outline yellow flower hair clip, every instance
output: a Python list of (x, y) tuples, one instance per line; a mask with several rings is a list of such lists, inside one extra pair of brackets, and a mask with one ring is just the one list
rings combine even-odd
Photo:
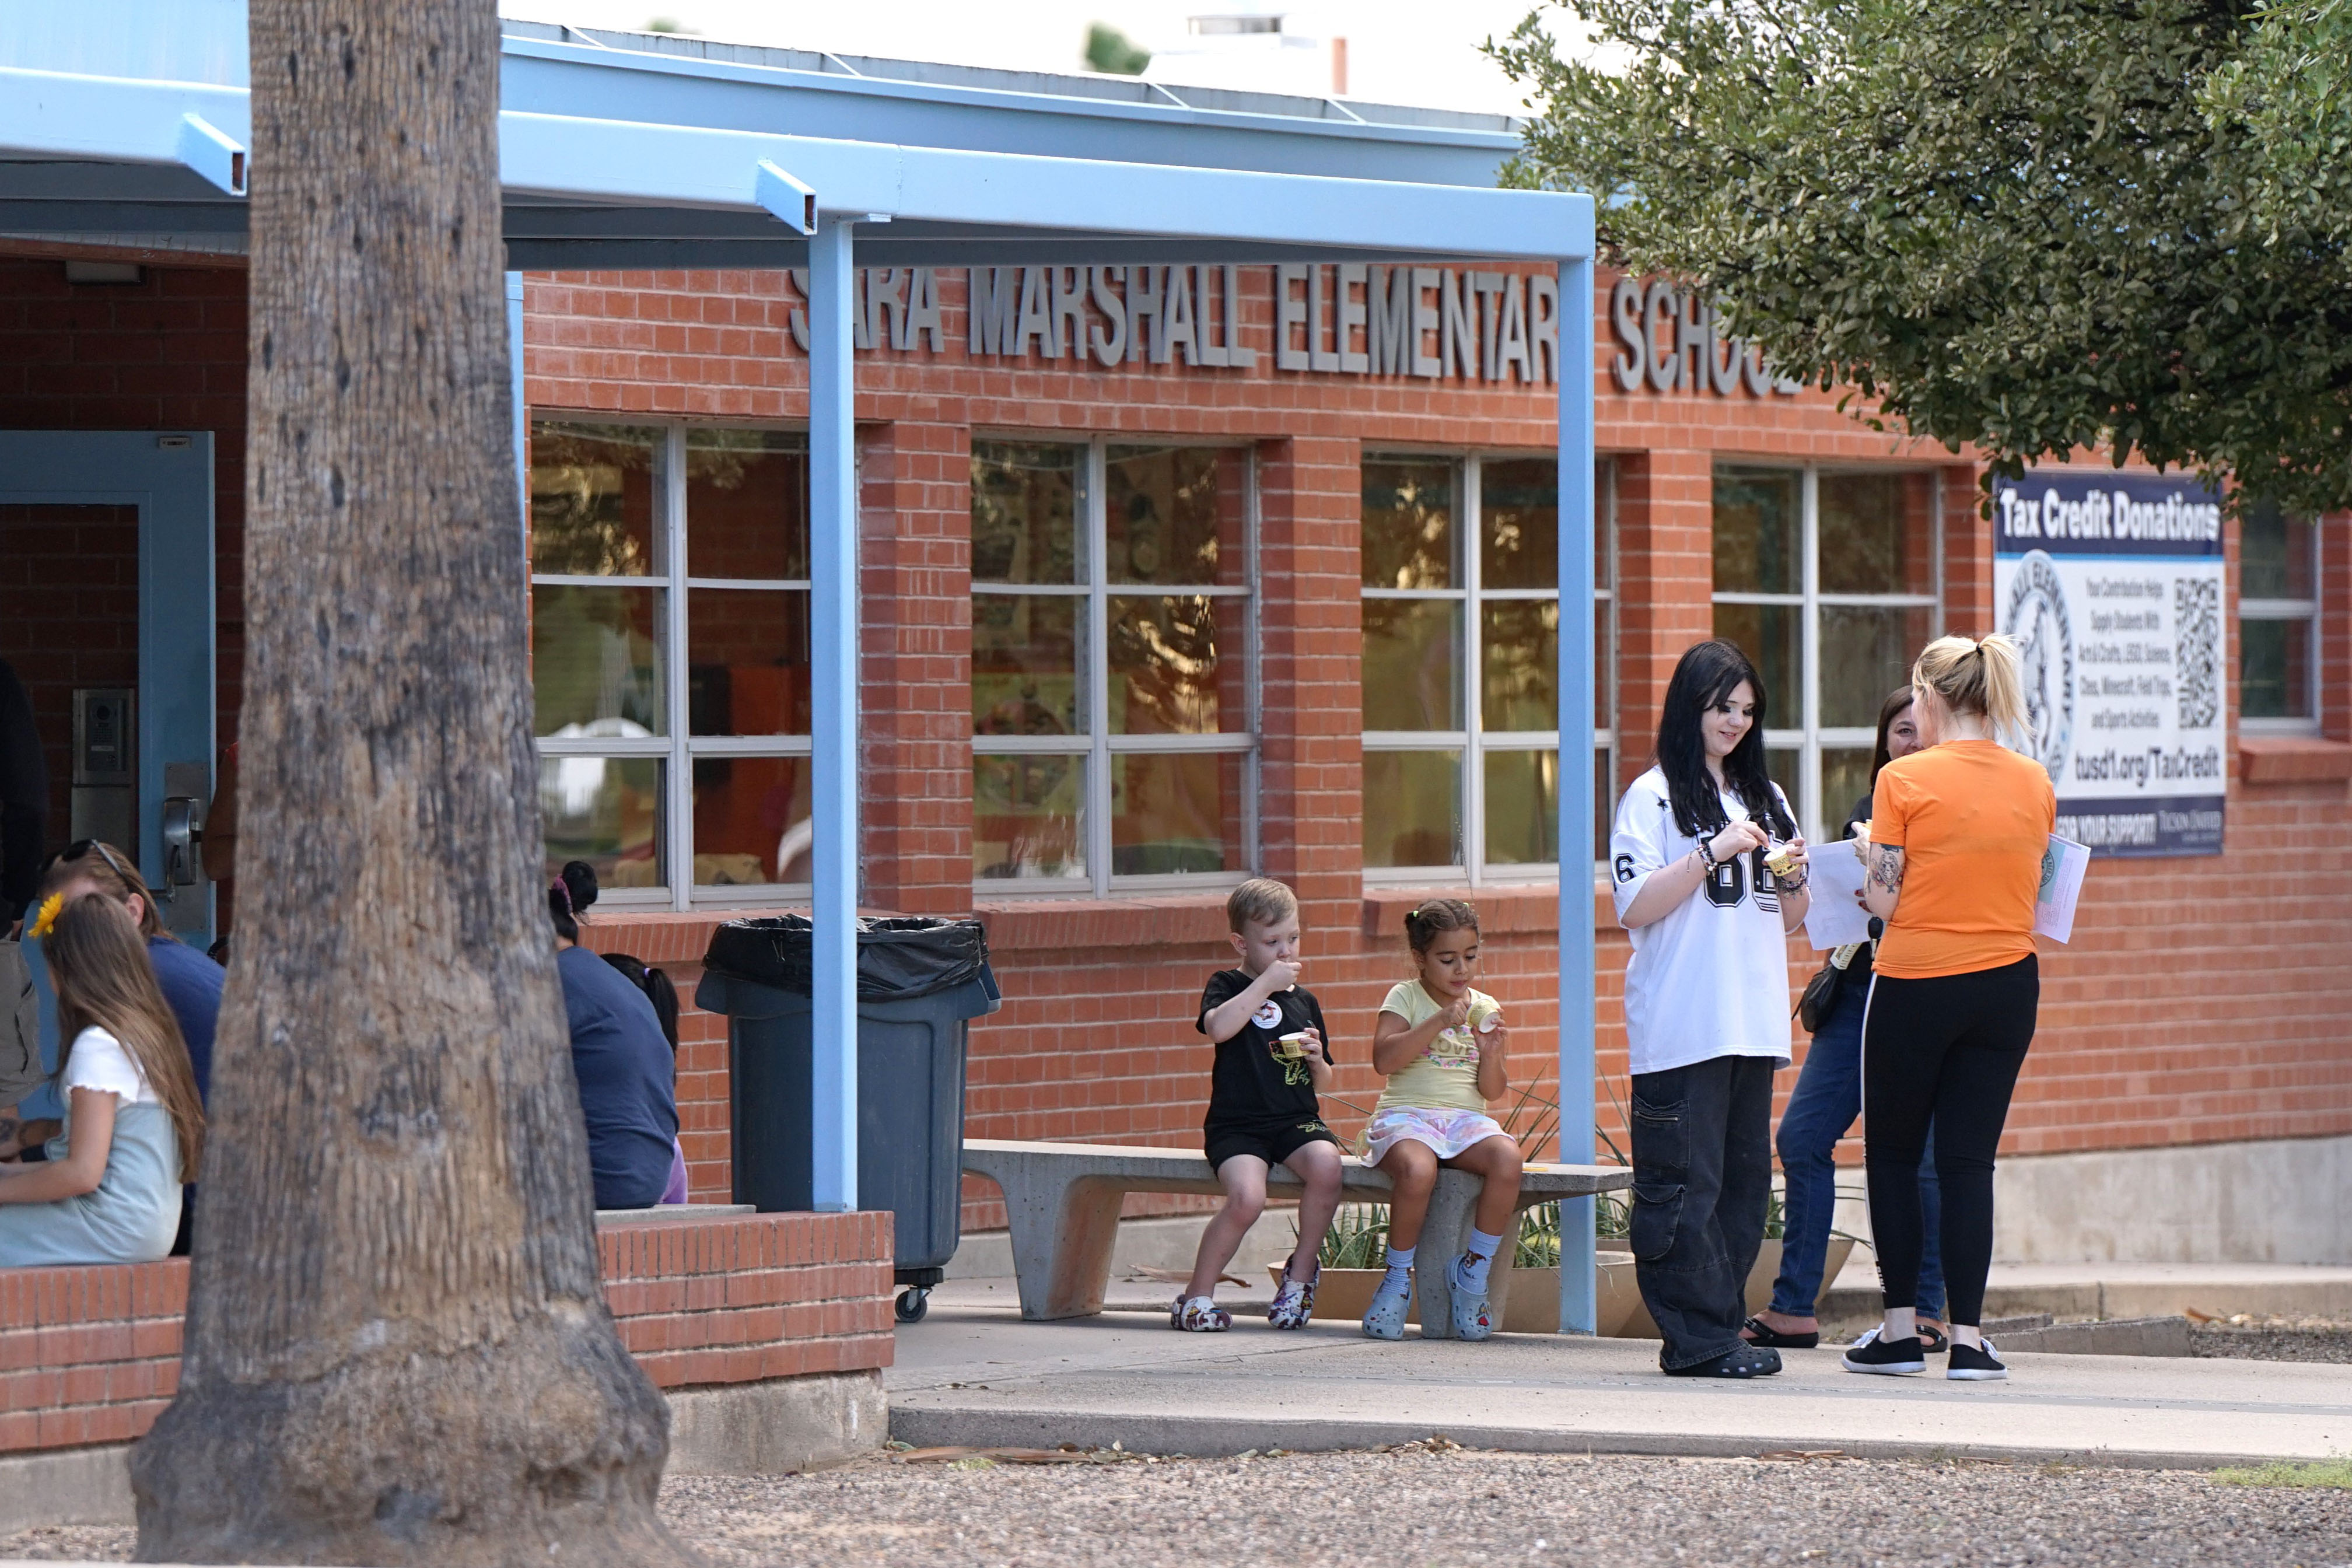
[(26, 934), (33, 940), (42, 940), (52, 931), (64, 903), (63, 892), (53, 893), (40, 905), (37, 915)]

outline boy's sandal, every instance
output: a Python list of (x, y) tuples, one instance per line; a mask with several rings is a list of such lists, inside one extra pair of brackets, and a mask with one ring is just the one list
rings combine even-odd
[(1170, 1325), (1172, 1330), (1194, 1332), (1216, 1332), (1229, 1330), (1233, 1321), (1230, 1312), (1218, 1305), (1209, 1297), (1185, 1298), (1180, 1295), (1172, 1307)]
[(1780, 1349), (1816, 1349), (1821, 1342), (1818, 1331), (1805, 1333), (1785, 1333), (1772, 1329), (1758, 1316), (1750, 1316), (1742, 1326), (1742, 1332), (1748, 1344), (1759, 1347)]

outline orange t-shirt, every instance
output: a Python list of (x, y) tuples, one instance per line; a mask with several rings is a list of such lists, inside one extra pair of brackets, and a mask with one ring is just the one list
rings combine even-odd
[(1937, 745), (1891, 763), (1878, 775), (1873, 801), (1872, 842), (1905, 850), (1904, 880), (1895, 912), (1874, 955), (1874, 973), (1897, 978), (1924, 978), (1977, 972), (2015, 963), (2035, 952), (2032, 931), (2042, 862), (2055, 819), (2053, 785), (2043, 766), (1991, 741), (1964, 740)]

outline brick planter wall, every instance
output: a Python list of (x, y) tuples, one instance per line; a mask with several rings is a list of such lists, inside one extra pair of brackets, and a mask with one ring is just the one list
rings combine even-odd
[[(597, 1236), (606, 1298), (627, 1347), (656, 1384), (667, 1390), (886, 1368), (892, 1360), (891, 1216), (887, 1213), (740, 1215), (637, 1222), (602, 1228)], [(0, 1455), (131, 1441), (149, 1429), (176, 1390), (188, 1274), (185, 1259), (135, 1266), (0, 1270)]]

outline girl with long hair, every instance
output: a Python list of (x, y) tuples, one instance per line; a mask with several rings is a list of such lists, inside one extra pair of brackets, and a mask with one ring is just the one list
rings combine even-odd
[(1743, 1340), (1744, 1283), (1761, 1245), (1769, 1194), (1771, 1073), (1791, 1057), (1786, 935), (1802, 922), (1809, 902), (1806, 850), (1784, 796), (1768, 776), (1763, 742), (1768, 694), (1753, 665), (1735, 644), (1715, 639), (1690, 647), (1678, 663), (1664, 697), (1654, 765), (1628, 788), (1618, 807), (1610, 847), (1616, 913), (1633, 940), (1624, 999), (1633, 1086), (1631, 1134), (1634, 1183), (1631, 1241), (1641, 1294), (1662, 1332), (1661, 1368), (1671, 1375), (1751, 1378), (1780, 1370), (1779, 1352)]
[(1864, 901), (1884, 923), (1864, 1031), (1863, 1079), (1868, 1190), (1885, 1314), (1878, 1334), (1844, 1353), (1844, 1366), (1858, 1373), (1916, 1373), (1926, 1368), (1916, 1321), (1925, 1226), (1917, 1172), (1931, 1126), (1941, 1199), (1940, 1240), (1950, 1327), (1947, 1377), (1958, 1380), (2000, 1380), (2008, 1372), (1979, 1331), (1991, 1247), (1994, 1157), (2013, 1089), (2035, 1030), (2039, 988), (2032, 925), (2042, 863), (2055, 819), (2054, 786), (2042, 765), (1999, 744), (2000, 731), (2022, 732), (2025, 716), (2020, 655), (2009, 637), (1939, 637), (1920, 655), (1911, 676), (1922, 751), (1889, 763), (1876, 779), (1871, 819), (1855, 843), (1866, 868)]
[(205, 1141), (204, 1112), (180, 1029), (157, 984), (137, 925), (127, 910), (105, 895), (50, 893), (27, 931), (40, 940), (57, 1000), (60, 1036), (67, 1041), (56, 1079), (67, 1112), (61, 1132), (47, 1144), (45, 1162), (0, 1163), (0, 1267), (145, 1262), (167, 1257), (179, 1227), (183, 1183), (196, 1176)]
[[(1828, 962), (1837, 976), (1833, 998), (1819, 1022), (1795, 1089), (1781, 1117), (1776, 1144), (1785, 1179), (1781, 1261), (1769, 1306), (1748, 1320), (1742, 1331), (1752, 1343), (1777, 1348), (1814, 1348), (1820, 1342), (1815, 1309), (1822, 1287), (1836, 1194), (1834, 1149), (1861, 1113), (1861, 1044), (1877, 927), (1872, 939), (1835, 950)], [(1940, 1323), (1944, 1298), (1939, 1249), (1934, 1240), (1939, 1209), (1931, 1134), (1920, 1171), (1920, 1196), (1929, 1238), (1923, 1254), (1918, 1289), (1918, 1330), (1927, 1353), (1941, 1353), (1949, 1341)], [(1887, 696), (1879, 714), (1872, 783), (1889, 762), (1920, 750), (1912, 689), (1906, 684)], [(1850, 811), (1840, 836), (1846, 838), (1872, 815), (1871, 795), (1865, 792)]]

